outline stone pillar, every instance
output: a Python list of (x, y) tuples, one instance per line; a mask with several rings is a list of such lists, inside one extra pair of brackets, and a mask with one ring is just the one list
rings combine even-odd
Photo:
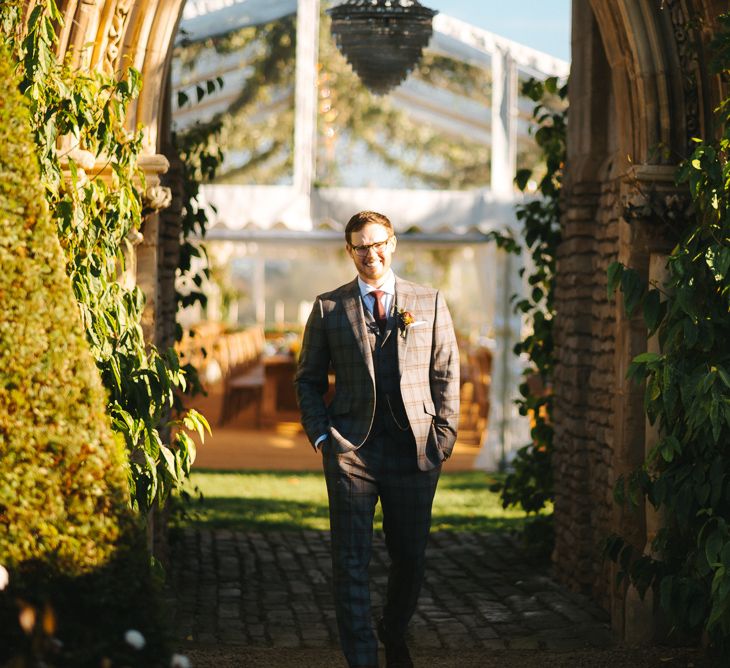
[(141, 323), (146, 341), (157, 344), (160, 339), (158, 329), (162, 324), (159, 312), (160, 303), (159, 251), (160, 233), (160, 211), (170, 205), (171, 199), (170, 189), (160, 184), (160, 175), (166, 172), (169, 167), (169, 162), (163, 155), (155, 154), (141, 157), (138, 164), (144, 172), (146, 187), (143, 198), (145, 215), (141, 231), (142, 237), (136, 250), (136, 282), (147, 297)]
[(601, 37), (594, 20), (591, 3), (573, 2), (572, 60), (570, 78), (570, 119), (567, 130), (567, 160), (562, 190), (561, 241), (557, 253), (555, 292), (553, 402), (554, 450), (553, 455), (555, 548), (552, 556), (557, 576), (570, 588), (592, 595), (601, 606), (610, 609), (613, 587), (609, 563), (603, 558), (601, 544), (612, 531), (615, 506), (612, 497), (615, 452), (622, 437), (613, 430), (618, 422), (614, 394), (620, 373), (615, 371), (617, 342), (616, 305), (606, 297), (606, 270), (617, 254), (619, 241), (620, 181), (617, 175), (623, 168), (616, 129), (610, 118), (615, 105), (609, 66), (604, 55)]
[(174, 345), (176, 339), (177, 309), (176, 276), (180, 261), (180, 244), (183, 190), (182, 175), (182, 163), (176, 155), (166, 151), (171, 166), (161, 182), (171, 191), (171, 204), (159, 213), (159, 241), (158, 264), (159, 301), (158, 337), (157, 343), (162, 350)]
[[(683, 208), (686, 196), (677, 190), (674, 181), (675, 167), (670, 165), (642, 165), (631, 168), (625, 180), (623, 199), (625, 210), (619, 258), (628, 266), (640, 270), (652, 285), (665, 284), (667, 256), (673, 244), (661, 221), (669, 207)], [(623, 420), (625, 427), (616, 426), (621, 435), (616, 452), (616, 470), (625, 474), (642, 466), (648, 453), (659, 439), (658, 425), (650, 425), (643, 410), (644, 386), (624, 380), (627, 366), (635, 355), (645, 351), (660, 352), (658, 336), (648, 338), (641, 314), (630, 320), (623, 315), (624, 323), (618, 331), (623, 348), (622, 363), (616, 372), (624, 375), (616, 380), (632, 394), (628, 396), (621, 392), (617, 396), (617, 420)], [(614, 592), (612, 623), (625, 641), (632, 644), (651, 644), (666, 633), (658, 605), (650, 589), (642, 600), (634, 586), (630, 585), (623, 591)], [(651, 545), (661, 525), (661, 516), (647, 500), (641, 499), (638, 510), (617, 509), (614, 530), (625, 538), (636, 549), (654, 557)]]
[[(648, 645), (656, 641), (661, 632), (662, 622), (660, 608), (653, 589), (646, 590), (643, 599), (634, 585), (629, 585), (624, 602), (624, 641), (630, 644)], [(661, 513), (655, 509), (651, 503), (644, 502), (644, 518), (646, 538), (644, 554), (651, 557), (656, 557), (652, 544), (663, 524)], [(651, 253), (649, 260), (649, 282), (653, 285), (664, 285), (668, 276), (667, 269), (668, 256), (662, 253)], [(652, 425), (647, 418), (645, 425), (645, 441), (644, 456), (646, 457), (659, 440), (660, 432), (657, 424)], [(661, 353), (657, 334), (647, 340), (647, 352)]]

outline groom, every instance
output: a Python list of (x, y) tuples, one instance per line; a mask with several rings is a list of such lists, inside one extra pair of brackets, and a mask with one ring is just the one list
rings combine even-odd
[[(459, 408), (459, 358), (451, 317), (441, 292), (397, 278), (390, 268), (397, 241), (390, 220), (382, 214), (366, 211), (354, 215), (345, 228), (346, 248), (358, 274), (356, 279), (317, 298), (306, 326), (295, 384), (305, 432), (316, 450), (321, 451), (329, 499), (335, 605), (342, 648), (350, 668), (378, 668), (377, 641), (372, 629), (368, 575), (375, 505), (380, 499), (386, 545), (391, 560), (384, 613), (377, 625), (377, 635), (385, 647), (387, 668), (413, 667), (405, 639), (406, 628), (415, 609), (424, 574), (425, 551), (431, 520), (431, 508), (442, 462), (449, 457), (454, 446)], [(328, 406), (324, 401), (330, 369), (335, 373), (335, 394)]]

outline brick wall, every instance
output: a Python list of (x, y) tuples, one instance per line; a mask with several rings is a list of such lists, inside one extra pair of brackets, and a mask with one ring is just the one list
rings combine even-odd
[(558, 253), (555, 336), (556, 352), (555, 390), (555, 509), (556, 543), (554, 559), (559, 577), (573, 589), (589, 593), (608, 610), (610, 602), (608, 565), (602, 564), (602, 543), (611, 530), (613, 472), (612, 467), (616, 338), (615, 333), (615, 305), (606, 299), (606, 269), (617, 256), (619, 231), (617, 210), (619, 188), (617, 182), (575, 184), (568, 197), (563, 225), (563, 240)]
[(160, 325), (158, 329), (158, 344), (163, 350), (175, 344), (175, 339), (177, 304), (175, 286), (175, 280), (180, 257), (180, 243), (183, 188), (182, 187), (182, 166), (178, 157), (169, 149), (168, 156), (170, 163), (169, 171), (163, 176), (163, 183), (171, 189), (172, 197), (171, 205), (160, 214), (161, 221), (159, 238), (160, 250), (158, 257), (158, 269), (160, 289)]

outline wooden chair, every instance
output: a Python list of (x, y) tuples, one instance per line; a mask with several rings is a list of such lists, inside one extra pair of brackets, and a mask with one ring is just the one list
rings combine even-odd
[(238, 332), (225, 335), (220, 347), (226, 346), (227, 369), (224, 375), (224, 384), (221, 413), (218, 425), (223, 425), (232, 419), (242, 410), (251, 404), (255, 405), (255, 427), (261, 428), (261, 409), (265, 379), (264, 365), (262, 360), (264, 336), (262, 328), (257, 326)]

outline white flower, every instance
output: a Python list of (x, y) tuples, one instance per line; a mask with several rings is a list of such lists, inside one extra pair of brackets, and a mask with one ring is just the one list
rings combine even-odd
[(131, 629), (126, 632), (124, 636), (125, 642), (135, 650), (139, 650), (143, 649), (146, 644), (146, 641), (142, 633), (137, 630)]
[(4, 566), (0, 565), (0, 591), (4, 590), (8, 586), (9, 582), (9, 573)]
[(192, 668), (192, 664), (188, 657), (184, 655), (178, 654), (173, 654), (170, 665), (171, 668)]

